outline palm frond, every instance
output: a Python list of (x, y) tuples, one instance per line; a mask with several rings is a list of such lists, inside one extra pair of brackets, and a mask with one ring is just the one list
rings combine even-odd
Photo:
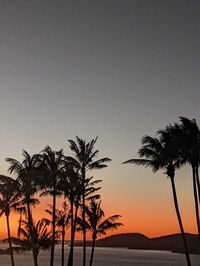
[(148, 167), (152, 165), (152, 160), (146, 159), (130, 159), (122, 163), (125, 164), (134, 164), (136, 165)]
[(89, 170), (99, 169), (103, 169), (103, 168), (107, 167), (107, 164), (103, 164), (111, 161), (111, 159), (109, 158), (103, 158), (101, 159), (100, 159), (94, 162), (89, 164), (88, 167)]
[(7, 161), (10, 165), (8, 169), (9, 173), (12, 174), (13, 172), (17, 174), (19, 174), (23, 167), (21, 163), (15, 159), (11, 158), (6, 158), (6, 163)]
[(76, 154), (79, 154), (79, 149), (75, 141), (73, 140), (68, 140), (68, 141), (70, 145), (69, 146), (72, 151)]

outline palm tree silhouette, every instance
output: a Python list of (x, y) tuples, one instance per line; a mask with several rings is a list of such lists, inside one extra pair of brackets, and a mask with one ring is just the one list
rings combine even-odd
[(15, 265), (14, 260), (12, 244), (11, 242), (10, 225), (9, 219), (10, 213), (12, 210), (16, 210), (16, 208), (20, 198), (19, 187), (19, 186), (18, 182), (10, 177), (6, 176), (0, 175), (0, 215), (1, 217), (4, 213), (6, 217), (8, 236), (8, 240), (12, 266), (14, 266)]
[(63, 158), (64, 154), (62, 149), (58, 151), (53, 151), (50, 146), (46, 146), (44, 150), (42, 152), (42, 156), (40, 159), (41, 166), (43, 166), (44, 172), (44, 177), (42, 181), (41, 179), (40, 189), (44, 190), (41, 194), (40, 196), (45, 196), (50, 195), (53, 197), (52, 210), (52, 240), (51, 251), (50, 262), (50, 266), (54, 266), (54, 260), (55, 242), (55, 238), (56, 216), (56, 196), (61, 195), (59, 181), (60, 183), (61, 177), (61, 172), (63, 164)]
[(180, 120), (181, 124), (176, 124), (173, 126), (171, 126), (171, 130), (177, 139), (177, 143), (179, 144), (179, 148), (181, 153), (182, 159), (190, 165), (192, 169), (193, 184), (194, 198), (196, 217), (197, 226), (199, 238), (199, 242), (200, 240), (200, 222), (199, 213), (200, 193), (200, 189), (199, 174), (198, 170), (200, 162), (200, 130), (197, 124), (195, 119), (191, 120), (185, 117), (180, 117)]
[[(76, 228), (78, 213), (79, 208), (82, 207), (81, 202), (82, 189), (83, 189), (81, 178), (77, 168), (75, 168), (73, 164), (66, 161), (65, 166), (63, 169), (63, 173), (61, 183), (61, 190), (63, 190), (64, 194), (64, 196), (68, 199), (70, 204), (71, 230), (71, 239), (70, 250), (68, 260), (68, 266), (73, 265), (73, 252), (75, 236)], [(85, 188), (85, 199), (88, 200), (91, 198), (98, 198), (101, 196), (94, 194), (102, 187), (94, 187), (102, 181), (100, 180), (93, 180), (93, 176), (85, 179), (84, 190)]]
[(184, 230), (178, 203), (174, 178), (175, 178), (175, 170), (179, 168), (182, 164), (182, 160), (177, 150), (175, 139), (174, 139), (171, 134), (169, 126), (167, 129), (159, 132), (159, 138), (153, 138), (149, 136), (142, 137), (142, 146), (139, 150), (138, 154), (139, 154), (140, 158), (145, 158), (143, 159), (131, 159), (123, 163), (127, 163), (134, 164), (152, 168), (153, 172), (156, 172), (161, 169), (164, 169), (166, 175), (170, 178), (172, 189), (174, 204), (179, 225), (182, 237), (185, 250), (186, 261), (188, 266), (192, 266), (191, 265), (188, 248)]
[[(76, 136), (76, 142), (73, 140), (68, 140), (70, 145), (70, 148), (74, 154), (74, 157), (66, 156), (67, 160), (73, 164), (79, 171), (80, 177), (81, 175), (82, 191), (82, 218), (84, 222), (85, 220), (85, 196), (86, 198), (85, 191), (85, 183), (86, 175), (87, 171), (91, 170), (100, 169), (107, 167), (106, 163), (111, 161), (111, 159), (104, 157), (106, 158), (98, 159), (96, 160), (97, 155), (98, 157), (99, 150), (94, 150), (95, 143), (97, 142), (97, 137), (88, 142)], [(86, 229), (83, 224), (83, 266), (86, 266)]]
[(92, 266), (93, 262), (95, 243), (95, 242), (98, 236), (104, 235), (108, 232), (106, 231), (115, 230), (124, 224), (115, 221), (122, 217), (119, 215), (115, 215), (111, 216), (104, 220), (103, 219), (105, 216), (104, 212), (101, 208), (101, 201), (96, 201), (95, 199), (91, 199), (89, 203), (89, 206), (86, 206), (86, 216), (88, 218), (84, 221), (81, 219), (79, 219), (79, 225), (78, 230), (82, 230), (85, 227), (87, 231), (91, 232), (92, 238), (92, 247), (91, 252), (90, 261), (89, 265)]
[[(38, 163), (38, 155), (36, 155), (30, 156), (30, 155), (27, 151), (23, 150), (22, 154), (24, 158), (22, 162), (19, 162), (18, 160), (11, 158), (7, 158), (6, 160), (10, 165), (8, 169), (11, 175), (12, 173), (16, 174), (17, 180), (19, 182), (20, 186), (20, 191), (22, 195), (21, 204), (23, 205), (21, 206), (26, 205), (27, 209), (27, 215), (30, 231), (30, 236), (33, 241), (32, 242), (32, 252), (34, 253), (35, 247), (36, 249), (35, 244), (33, 230), (33, 221), (32, 217), (31, 206), (35, 206), (35, 205), (39, 204), (39, 200), (33, 197), (37, 192), (38, 190), (36, 181), (38, 176), (40, 175), (40, 171)], [(33, 259), (35, 259), (34, 254), (33, 255)], [(37, 264), (35, 261), (35, 265)]]
[[(20, 245), (23, 249), (27, 250), (31, 250), (32, 248), (32, 243), (34, 238), (35, 245), (34, 246), (33, 254), (34, 258), (34, 266), (38, 266), (38, 255), (41, 250), (46, 250), (50, 248), (52, 240), (52, 234), (50, 230), (49, 229), (49, 221), (46, 219), (41, 219), (35, 224), (33, 221), (32, 228), (30, 231), (30, 226), (28, 221), (22, 221), (22, 226), (20, 229), (20, 234), (22, 235), (22, 239), (16, 238), (12, 238), (13, 243)], [(32, 237), (31, 239), (31, 234), (33, 234), (33, 238)]]
[(75, 169), (73, 165), (68, 163), (65, 163), (65, 167), (63, 167), (61, 183), (60, 181), (61, 190), (64, 192), (64, 197), (68, 199), (70, 204), (70, 209), (71, 237), (70, 250), (68, 258), (68, 262), (67, 264), (68, 266), (72, 266), (73, 264), (73, 251), (74, 247), (75, 233), (77, 218), (78, 210), (80, 206), (80, 202), (82, 193), (82, 186), (80, 176), (77, 169)]

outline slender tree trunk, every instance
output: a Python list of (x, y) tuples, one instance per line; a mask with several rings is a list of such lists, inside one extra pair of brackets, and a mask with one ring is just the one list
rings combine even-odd
[(65, 222), (62, 227), (62, 249), (61, 254), (62, 252), (61, 257), (61, 266), (64, 266), (64, 252), (65, 238)]
[(53, 266), (54, 264), (54, 259), (55, 243), (55, 225), (56, 213), (55, 215), (56, 209), (56, 200), (55, 185), (53, 189), (54, 190), (53, 195), (53, 206), (52, 221), (52, 238), (51, 253), (50, 262), (50, 266)]
[(36, 251), (34, 251), (33, 254), (34, 266), (38, 266), (38, 252)]
[(92, 266), (93, 262), (94, 253), (95, 243), (96, 238), (94, 236), (92, 243), (91, 255), (90, 260), (90, 264), (88, 265)]
[(74, 236), (74, 219), (73, 208), (73, 204), (74, 200), (72, 199), (70, 200), (71, 216), (71, 240), (70, 247), (70, 251), (68, 259), (68, 264), (66, 265), (71, 266), (73, 265), (73, 248), (74, 238), (73, 240)]
[(19, 220), (18, 233), (18, 237), (20, 240), (20, 232), (22, 220), (22, 213), (21, 211)]
[(76, 228), (78, 213), (79, 205), (79, 201), (77, 200), (75, 207), (75, 212), (74, 225), (74, 240), (75, 238)]
[(195, 167), (192, 167), (193, 183), (194, 196), (195, 208), (196, 218), (198, 233), (199, 241), (200, 243), (200, 226), (199, 211), (199, 207), (198, 198), (197, 189), (196, 178), (195, 171)]
[(196, 179), (198, 191), (198, 195), (199, 203), (200, 205), (200, 184), (199, 175), (198, 166), (196, 166)]
[(74, 245), (76, 231), (77, 220), (78, 214), (79, 205), (79, 201), (77, 200), (75, 207), (75, 213), (74, 224), (73, 228), (74, 226), (73, 231), (73, 247)]
[(86, 235), (85, 220), (85, 169), (83, 166), (82, 173), (83, 191), (82, 198), (83, 203), (82, 201), (83, 208), (82, 212), (83, 226), (83, 266), (86, 266)]
[(71, 242), (70, 253), (69, 258), (70, 256), (70, 262), (68, 259), (68, 266), (73, 266), (73, 256), (74, 244), (76, 231), (76, 227), (78, 214), (79, 204), (78, 200), (76, 201), (75, 210), (75, 214), (74, 218), (73, 231), (72, 241)]
[(30, 200), (29, 198), (27, 204), (28, 218), (28, 223), (30, 228), (31, 236), (32, 238), (32, 227), (33, 223), (32, 220), (32, 216), (30, 208), (30, 205), (29, 200)]
[(10, 214), (6, 214), (7, 227), (8, 237), (9, 247), (10, 251), (11, 261), (12, 266), (15, 266), (13, 252), (11, 240), (10, 230), (9, 215)]
[(174, 202), (176, 213), (178, 220), (179, 225), (181, 233), (184, 246), (186, 259), (187, 263), (188, 266), (191, 266), (191, 264), (187, 242), (183, 226), (181, 217), (179, 209), (178, 201), (176, 193), (176, 189), (174, 179), (174, 177), (170, 177), (172, 188)]
[(29, 229), (30, 229), (31, 245), (32, 253), (34, 264), (36, 266), (38, 265), (36, 256), (35, 255), (35, 240), (33, 232), (33, 224), (31, 211), (30, 206), (30, 202), (29, 204), (30, 198), (28, 198), (27, 203), (28, 220)]

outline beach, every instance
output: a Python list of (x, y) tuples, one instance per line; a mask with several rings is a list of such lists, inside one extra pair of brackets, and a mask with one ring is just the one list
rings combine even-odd
[[(182, 266), (186, 265), (185, 259), (184, 255), (170, 252), (166, 251), (153, 251), (135, 250), (131, 250), (120, 248), (95, 248), (94, 266), (157, 266)], [(15, 255), (16, 266), (33, 266), (32, 256), (31, 252), (23, 252)], [(82, 266), (82, 247), (76, 247), (74, 254), (74, 266)], [(39, 256), (39, 266), (45, 266), (49, 264), (50, 252), (48, 251), (42, 251)], [(10, 257), (7, 255), (0, 255), (0, 266), (10, 266)], [(57, 245), (55, 255), (55, 266), (61, 266), (60, 254), (61, 250), (60, 246)], [(192, 265), (195, 266), (200, 266), (200, 255), (191, 255)], [(66, 257), (68, 254), (70, 248), (66, 247)], [(90, 247), (87, 250), (88, 260), (90, 253)]]

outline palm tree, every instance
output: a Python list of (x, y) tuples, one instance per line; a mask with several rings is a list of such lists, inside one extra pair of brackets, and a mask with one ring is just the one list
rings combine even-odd
[(71, 237), (70, 250), (68, 258), (68, 262), (67, 264), (68, 266), (72, 266), (73, 264), (73, 254), (75, 235), (75, 231), (77, 218), (78, 210), (80, 205), (81, 191), (82, 188), (80, 176), (77, 170), (73, 168), (75, 167), (71, 164), (66, 163), (62, 173), (62, 179), (60, 183), (61, 187), (61, 189), (64, 193), (65, 199), (66, 197), (69, 201), (70, 205), (70, 215)]
[(9, 219), (10, 213), (12, 210), (16, 210), (16, 207), (19, 201), (20, 195), (19, 190), (19, 186), (18, 182), (10, 177), (1, 175), (0, 178), (0, 215), (1, 217), (4, 213), (6, 217), (8, 236), (8, 240), (12, 266), (14, 266), (15, 265), (14, 260), (12, 244), (11, 242), (10, 225)]
[(115, 215), (111, 216), (104, 220), (103, 219), (105, 215), (103, 210), (101, 208), (101, 201), (96, 201), (95, 199), (91, 199), (89, 203), (89, 206), (86, 206), (86, 214), (87, 220), (84, 222), (81, 218), (79, 221), (79, 226), (81, 226), (77, 229), (81, 230), (85, 227), (91, 234), (92, 238), (92, 246), (90, 260), (90, 264), (88, 265), (92, 266), (93, 262), (95, 243), (95, 242), (98, 236), (104, 235), (108, 232), (106, 231), (115, 230), (124, 224), (115, 221), (122, 217), (119, 215)]
[[(82, 207), (83, 209), (82, 214), (82, 218), (84, 222), (85, 220), (85, 182), (87, 171), (91, 170), (100, 169), (107, 167), (106, 163), (111, 161), (111, 159), (104, 157), (106, 158), (98, 159), (96, 160), (97, 155), (98, 157), (99, 150), (94, 150), (95, 143), (97, 142), (97, 137), (88, 142), (76, 136), (76, 141), (72, 140), (68, 140), (70, 145), (70, 148), (74, 154), (74, 158), (69, 156), (67, 158), (68, 162), (70, 162), (77, 168), (79, 172), (81, 177), (82, 189)], [(86, 266), (86, 228), (83, 228), (83, 266)]]
[[(30, 227), (29, 222), (25, 221), (22, 221), (22, 225), (23, 225), (20, 229), (20, 234), (22, 235), (22, 239), (18, 238), (12, 238), (13, 243), (20, 245), (23, 249), (27, 250), (33, 250), (34, 261), (34, 266), (38, 266), (38, 255), (41, 250), (45, 250), (50, 248), (52, 239), (52, 235), (50, 230), (49, 229), (49, 223), (47, 219), (40, 219), (36, 224), (33, 222), (31, 230), (30, 231)], [(32, 248), (32, 241), (31, 234), (35, 235), (34, 236), (33, 238), (35, 242), (34, 249), (34, 251)]]
[(200, 224), (199, 213), (200, 193), (200, 189), (199, 174), (198, 170), (200, 162), (200, 130), (197, 124), (195, 119), (191, 120), (185, 117), (180, 117), (180, 120), (181, 124), (176, 124), (173, 126), (171, 126), (171, 130), (176, 137), (182, 157), (185, 162), (189, 163), (192, 169), (193, 184), (194, 198), (196, 217), (197, 226), (198, 230), (199, 240), (200, 242)]
[(63, 158), (64, 154), (62, 149), (58, 151), (53, 151), (50, 146), (46, 146), (44, 150), (42, 152), (42, 156), (40, 159), (40, 161), (42, 168), (46, 170), (45, 173), (45, 177), (47, 178), (43, 178), (40, 188), (44, 190), (44, 192), (42, 192), (40, 196), (44, 196), (51, 195), (53, 198), (52, 209), (53, 207), (52, 214), (52, 242), (51, 249), (50, 266), (53, 266), (54, 262), (55, 239), (56, 217), (56, 197), (60, 195), (61, 195), (59, 184), (61, 178), (61, 174), (63, 165)]
[[(70, 215), (71, 217), (70, 212), (67, 212), (67, 208), (68, 209), (66, 201), (64, 201), (62, 205), (63, 209), (62, 210), (56, 209), (56, 225), (59, 229), (60, 228), (62, 229), (56, 232), (59, 232), (61, 235), (61, 266), (64, 266), (64, 253), (65, 235), (66, 229), (69, 225)], [(46, 212), (52, 216), (53, 213), (52, 212), (53, 206), (51, 205), (49, 205), (50, 209), (46, 209)]]
[[(70, 250), (68, 260), (68, 266), (69, 266), (73, 265), (73, 252), (75, 236), (76, 228), (78, 213), (79, 208), (82, 207), (81, 204), (82, 186), (81, 177), (79, 173), (77, 168), (75, 168), (73, 164), (66, 161), (65, 166), (63, 169), (63, 173), (61, 183), (61, 190), (63, 190), (64, 194), (64, 196), (68, 199), (70, 204), (71, 230), (71, 239)], [(85, 179), (85, 185), (84, 183), (86, 201), (92, 197), (99, 198), (99, 195), (93, 195), (101, 188), (99, 187), (93, 187), (101, 182), (101, 180), (93, 180), (93, 176)]]
[[(40, 176), (40, 168), (38, 164), (38, 155), (36, 155), (30, 156), (30, 155), (27, 151), (23, 150), (22, 154), (24, 158), (22, 162), (19, 162), (18, 160), (11, 158), (7, 158), (6, 160), (10, 165), (8, 169), (11, 175), (12, 173), (16, 174), (17, 180), (19, 182), (20, 186), (20, 192), (22, 195), (21, 205), (23, 206), (26, 205), (27, 209), (27, 215), (30, 231), (30, 236), (32, 240), (32, 251), (34, 252), (35, 247), (34, 246), (35, 241), (34, 240), (33, 229), (32, 231), (33, 221), (32, 217), (31, 206), (36, 206), (39, 202), (39, 200), (33, 197), (38, 192), (37, 185), (37, 177)], [(35, 258), (33, 254), (33, 259)]]
[(142, 137), (142, 147), (140, 148), (138, 153), (141, 159), (131, 159), (123, 163), (127, 163), (134, 164), (152, 168), (153, 172), (156, 172), (161, 169), (164, 169), (166, 175), (170, 178), (172, 189), (174, 203), (177, 217), (182, 237), (185, 250), (186, 261), (188, 266), (192, 266), (191, 265), (188, 248), (184, 230), (178, 203), (175, 184), (175, 170), (179, 168), (182, 164), (182, 161), (178, 152), (177, 153), (177, 149), (175, 140), (171, 134), (169, 126), (167, 129), (159, 132), (159, 138), (153, 138), (149, 136)]

